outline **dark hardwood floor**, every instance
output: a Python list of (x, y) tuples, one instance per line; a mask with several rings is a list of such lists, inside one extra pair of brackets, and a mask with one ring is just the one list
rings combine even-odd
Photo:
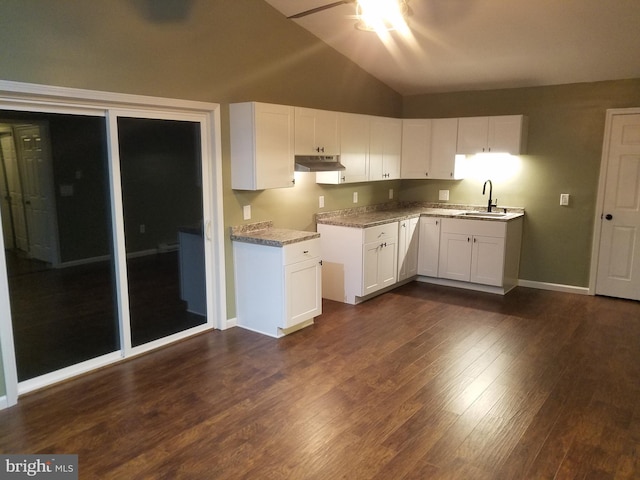
[(327, 301), (315, 325), (277, 341), (239, 328), (203, 334), (171, 346), (21, 398), (17, 406), (0, 411), (0, 453), (78, 453), (80, 479), (640, 479), (640, 302), (519, 288), (504, 297), (421, 284), (414, 282), (355, 307)]

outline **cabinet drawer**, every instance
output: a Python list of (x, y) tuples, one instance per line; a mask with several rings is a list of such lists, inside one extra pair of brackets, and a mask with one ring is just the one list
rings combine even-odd
[(320, 238), (313, 239), (287, 245), (283, 246), (283, 264), (288, 265), (313, 258), (320, 257)]
[(386, 224), (367, 228), (365, 229), (363, 243), (366, 244), (371, 242), (384, 240), (397, 237), (398, 233), (398, 222), (392, 222)]

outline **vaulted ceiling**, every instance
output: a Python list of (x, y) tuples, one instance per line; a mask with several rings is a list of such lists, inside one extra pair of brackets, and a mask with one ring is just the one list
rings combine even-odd
[[(521, 87), (636, 78), (640, 78), (640, 0), (408, 0), (412, 12), (408, 22), (412, 34), (405, 38), (397, 32), (391, 32), (387, 39), (381, 39), (375, 33), (355, 30), (355, 4), (347, 3), (291, 21), (306, 29), (398, 92), (404, 95), (452, 91)], [(336, 0), (265, 0), (287, 17)]]

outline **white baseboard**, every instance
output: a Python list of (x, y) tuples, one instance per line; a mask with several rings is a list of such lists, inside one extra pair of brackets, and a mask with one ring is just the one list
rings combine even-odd
[(545, 282), (541, 282), (518, 279), (518, 285), (524, 287), (556, 291), (560, 292), (578, 294), (585, 295), (589, 295), (589, 287), (581, 287), (569, 285), (559, 284)]
[(226, 329), (238, 326), (237, 322), (237, 318), (233, 317), (235, 318), (227, 319), (223, 329), (227, 330)]

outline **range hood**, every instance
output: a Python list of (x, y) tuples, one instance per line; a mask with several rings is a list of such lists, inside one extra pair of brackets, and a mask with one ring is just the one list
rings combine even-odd
[(295, 155), (295, 171), (304, 172), (316, 172), (337, 171), (347, 169), (339, 161), (339, 155), (331, 156), (309, 156)]

